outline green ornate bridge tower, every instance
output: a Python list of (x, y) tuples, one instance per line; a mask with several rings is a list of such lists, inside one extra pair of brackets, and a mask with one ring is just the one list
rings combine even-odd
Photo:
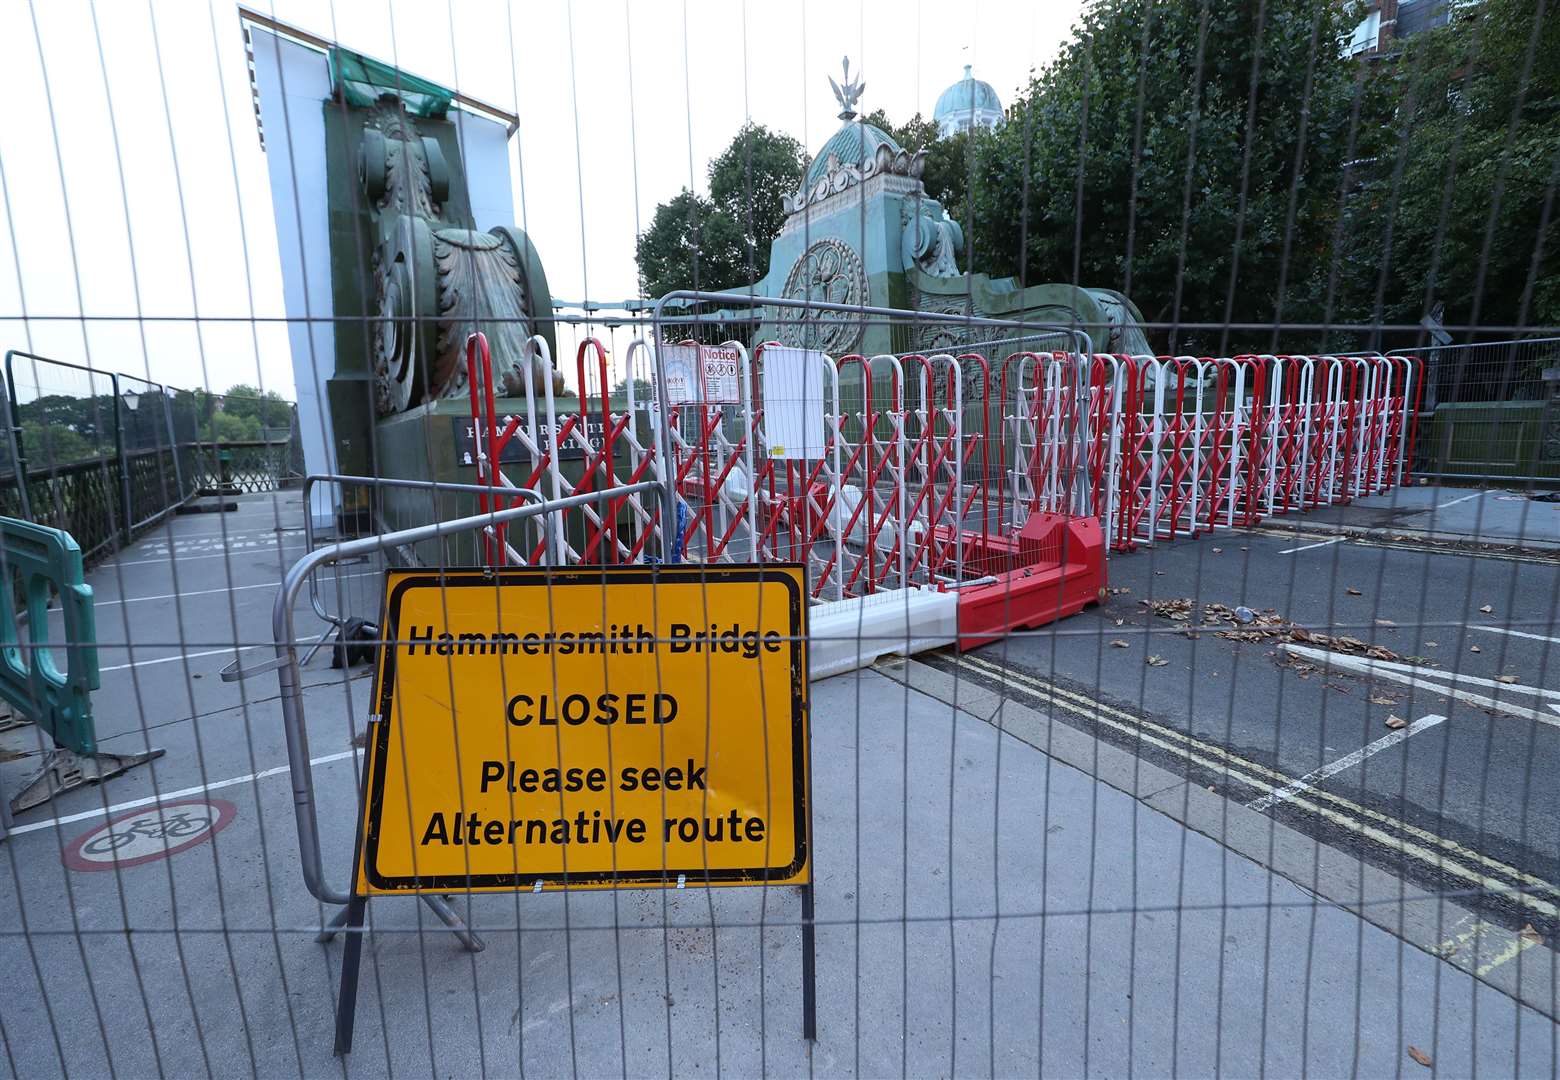
[[(843, 85), (830, 81), (841, 107), (841, 125), (812, 160), (799, 190), (784, 199), (787, 218), (771, 249), (769, 274), (753, 289), (758, 295), (836, 303), (868, 305), (1083, 328), (1096, 352), (1148, 352), (1139, 312), (1127, 297), (1111, 290), (1048, 283), (1021, 288), (1015, 280), (959, 269), (965, 245), (963, 230), (938, 201), (927, 195), (921, 180), (924, 152), (909, 153), (887, 133), (861, 118), (855, 108), (865, 84), (851, 78), (847, 58)], [(992, 337), (989, 330), (941, 322), (919, 327), (890, 326), (848, 314), (771, 308), (757, 338), (822, 349), (831, 354), (948, 350)], [(1052, 337), (1036, 347), (1069, 347), (1064, 339)]]

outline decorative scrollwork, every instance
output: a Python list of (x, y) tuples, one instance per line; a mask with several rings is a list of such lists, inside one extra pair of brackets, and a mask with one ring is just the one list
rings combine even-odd
[(429, 384), (437, 397), (463, 397), (468, 393), (464, 343), (468, 334), (480, 329), (487, 336), (492, 358), (495, 387), (504, 396), (525, 392), (521, 370), (523, 346), (531, 331), (526, 312), (526, 293), (516, 255), (507, 242), (492, 234), (463, 229), (437, 229), (433, 234), (433, 252), (438, 284), (438, 346)]
[(376, 257), (375, 279), (376, 283), (376, 318), (372, 340), (372, 361), (377, 415), (384, 416), (402, 411), (408, 406), (415, 385), (413, 309), (411, 291), (404, 262), (398, 259), (385, 263)]
[[(870, 303), (869, 287), (860, 257), (850, 246), (837, 239), (830, 238), (816, 241), (794, 263), (787, 277), (782, 295), (787, 299), (819, 303), (862, 305)], [(862, 316), (849, 312), (796, 308), (778, 308), (779, 339), (783, 344), (820, 349), (835, 356), (850, 352), (861, 340), (864, 330)]]

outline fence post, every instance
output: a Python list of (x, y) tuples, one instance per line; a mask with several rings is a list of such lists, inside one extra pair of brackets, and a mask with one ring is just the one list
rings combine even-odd
[(7, 426), (12, 460), (18, 488), (19, 508), (24, 519), (33, 520), (27, 477), (25, 450), (21, 425), (19, 408), (16, 401), (13, 367), (14, 352), (9, 350), (5, 353), (5, 381), (6, 409), (5, 422)]
[(122, 408), (119, 385), (119, 375), (110, 374), (114, 419), (115, 454), (119, 464), (122, 529), (123, 542), (126, 546), (131, 542), (134, 519), (131, 503), (131, 490), (128, 460), (125, 449)]
[(183, 483), (182, 468), (179, 458), (179, 450), (173, 415), (172, 397), (166, 386), (160, 386), (159, 390), (163, 405), (164, 422), (168, 436), (169, 454), (173, 465), (175, 477), (175, 492), (170, 504), (175, 505), (182, 504), (185, 500), (185, 491)]

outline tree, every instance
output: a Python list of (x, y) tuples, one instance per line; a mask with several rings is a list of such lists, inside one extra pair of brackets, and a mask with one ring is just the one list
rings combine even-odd
[(786, 215), (781, 200), (798, 189), (806, 170), (806, 151), (796, 139), (751, 122), (744, 124), (725, 151), (709, 163), (710, 204), (737, 226), (740, 247), (736, 259), (740, 284), (760, 280), (767, 274), (771, 243), (779, 233)]
[[(632, 382), (633, 393), (637, 403), (644, 403), (655, 399), (655, 389), (653, 384), (648, 380), (636, 377)], [(629, 390), (629, 379), (620, 379), (610, 392), (613, 397), (626, 397)]]
[(965, 207), (968, 187), (970, 138), (963, 132), (944, 138), (939, 136), (937, 124), (918, 112), (903, 125), (895, 125), (881, 108), (866, 116), (864, 120), (889, 134), (902, 148), (910, 152), (925, 151), (921, 180), (928, 196), (938, 200), (951, 217), (962, 218)]
[(113, 438), (116, 406), (112, 394), (81, 396), (65, 394), (44, 394), (30, 401), (21, 403), (18, 408), (24, 423), (32, 422), (43, 428), (67, 430), (81, 436), (90, 443), (99, 442), (111, 443)]
[[(1395, 108), (1351, 198), (1337, 288), (1342, 316), (1359, 322), (1416, 324), (1436, 302), (1444, 302), (1446, 323), (1527, 326), (1560, 324), (1560, 236), (1556, 236), (1555, 184), (1560, 175), (1560, 14), (1548, 3), (1536, 31), (1537, 0), (1486, 0), (1459, 12), (1453, 24), (1410, 37), (1395, 61), (1379, 68), (1377, 86)], [(1511, 336), (1500, 330), (1483, 338)]]
[[(1254, 321), (1296, 320), (1315, 313), (1341, 205), (1339, 183), (1348, 154), (1359, 68), (1337, 53), (1350, 13), (1337, 0), (1265, 0), (1263, 4), (1196, 3), (1166, 5), (1147, 0), (1101, 0), (1085, 11), (1073, 42), (1020, 95), (1003, 127), (977, 136), (971, 149), (973, 219), (966, 222), (978, 269), (1031, 282), (1058, 281), (1117, 288), (1129, 294), (1152, 322)], [(1220, 346), (1220, 333), (1196, 330), (1171, 347)]]
[(724, 289), (736, 284), (741, 263), (740, 236), (736, 224), (726, 215), (718, 213), (708, 200), (685, 189), (672, 199), (657, 206), (649, 228), (642, 233), (636, 242), (636, 257), (644, 295), (658, 298), (676, 289)]
[(258, 417), (253, 415), (240, 415), (224, 410), (213, 414), (211, 427), (206, 434), (206, 439), (215, 442), (255, 441), (262, 437), (261, 423)]
[(649, 226), (636, 241), (636, 257), (644, 295), (656, 298), (676, 289), (696, 287), (707, 290), (737, 289), (759, 280), (767, 273), (770, 246), (785, 219), (780, 198), (798, 189), (805, 171), (805, 155), (798, 141), (755, 124), (745, 124), (722, 153), (708, 164), (709, 199), (685, 188), (672, 199), (657, 206)]
[(246, 384), (237, 384), (228, 388), (223, 397), (222, 411), (237, 417), (253, 417), (257, 420), (256, 428), (284, 428), (290, 426), (293, 405), (274, 391), (261, 391)]
[(35, 420), (23, 419), (21, 426), (21, 442), (28, 460), (29, 471), (57, 468), (114, 453), (111, 446), (101, 450), (87, 438), (68, 427), (41, 423)]

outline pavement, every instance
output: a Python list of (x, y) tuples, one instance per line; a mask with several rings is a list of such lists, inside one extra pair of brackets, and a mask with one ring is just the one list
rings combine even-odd
[(1516, 545), (1529, 550), (1560, 551), (1560, 501), (1551, 501), (1558, 493), (1553, 489), (1527, 488), (1475, 488), (1417, 484), (1341, 505), (1317, 508), (1302, 515), (1272, 519), (1269, 527), (1308, 530), (1330, 530), (1367, 538), (1416, 540), (1463, 545)]
[[(932, 655), (819, 682), (811, 690), (819, 1041), (801, 1038), (800, 907), (796, 889), (637, 890), (458, 897), (455, 904), (487, 944), (470, 954), (415, 900), (385, 897), (372, 903), (354, 1052), (344, 1062), (330, 1053), (340, 945), (315, 942), (328, 910), (302, 884), (274, 675), (223, 683), (218, 670), (235, 657), (265, 658), (276, 582), (302, 549), (296, 493), (244, 498), (235, 514), (175, 518), (93, 572), (105, 684), (94, 700), (105, 749), (166, 748), (162, 759), (18, 816), (0, 875), (0, 903), (17, 915), (0, 929), (0, 1032), (9, 1076), (527, 1074), (1116, 1075), (1418, 1072), (1417, 1053), (1446, 1073), (1551, 1074), (1557, 1069), (1552, 908), (1560, 821), (1544, 781), (1553, 774), (1556, 728), (1398, 681), (1392, 707), (1369, 701), (1373, 680), (1320, 663), (1304, 673), (1272, 643), (1184, 636), (1137, 601), (1181, 596), (1276, 610), (1312, 628), (1386, 643), (1397, 656), (1438, 655), (1438, 670), (1521, 683), (1457, 683), (1499, 696), (1556, 684), (1547, 664), (1560, 576), (1546, 557), (1422, 548), (1369, 538), (1228, 533), (1112, 558), (1109, 602), (1074, 619), (964, 656)], [(345, 884), (356, 822), (356, 738), (368, 713), (366, 669), (330, 670), (327, 650), (306, 666), (304, 698), (326, 866)], [(105, 821), (156, 799), (219, 801), (220, 829), (146, 859), (81, 863), (82, 841)], [(1255, 811), (1249, 806), (1389, 734), (1382, 713), (1445, 718)], [(358, 564), (327, 592), (331, 610), (377, 611), (377, 568)], [(37, 759), (37, 735), (26, 728), (0, 734), (0, 787), (10, 792)]]

